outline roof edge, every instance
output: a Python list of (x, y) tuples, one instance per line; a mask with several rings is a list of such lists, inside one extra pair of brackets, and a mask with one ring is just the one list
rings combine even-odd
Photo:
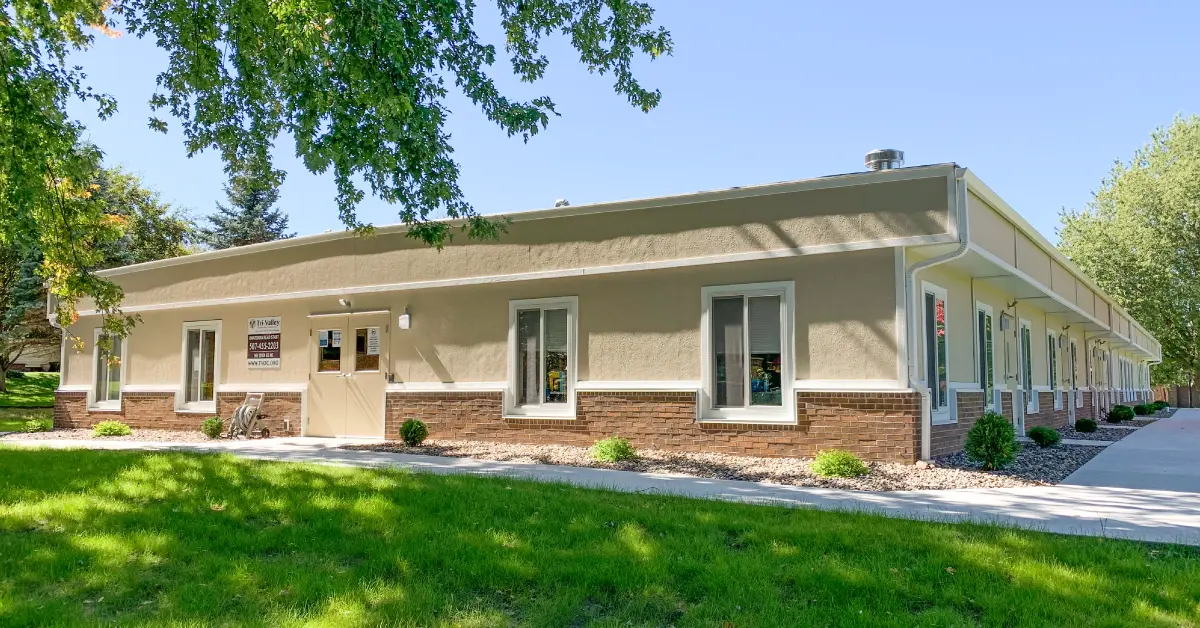
[[(959, 166), (952, 163), (916, 166), (879, 171), (849, 173), (812, 178), (670, 195), (513, 212), (509, 214), (488, 214), (493, 218), (505, 216), (513, 222), (519, 222), (700, 203), (812, 190), (942, 176)], [(342, 230), (213, 251), (209, 251), (96, 271), (97, 276), (108, 277), (205, 261), (359, 237), (355, 232)], [(401, 223), (375, 227), (375, 234), (406, 233), (408, 226)], [(461, 226), (466, 222), (460, 219), (437, 219), (453, 226)]]

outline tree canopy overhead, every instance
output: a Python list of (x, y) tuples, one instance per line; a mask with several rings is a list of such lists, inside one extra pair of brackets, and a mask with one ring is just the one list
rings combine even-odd
[(1170, 126), (1158, 129), (1128, 164), (1117, 162), (1087, 208), (1079, 211), (1063, 211), (1060, 231), (1061, 249), (1150, 332), (1154, 334), (1162, 345), (1163, 363), (1154, 369), (1154, 382), (1181, 384), (1200, 381), (1200, 116), (1177, 117)]
[[(93, 102), (103, 120), (115, 110), (116, 102), (88, 87), (83, 69), (69, 65), (68, 54), (88, 48), (94, 36), (89, 26), (107, 34), (123, 28), (135, 36), (152, 38), (169, 56), (168, 66), (158, 77), (158, 92), (148, 96), (154, 109), (171, 115), (151, 119), (150, 127), (165, 131), (172, 116), (181, 126), (189, 155), (208, 149), (219, 151), (230, 174), (259, 167), (278, 180), (284, 175), (270, 165), (270, 148), (284, 133), (294, 138), (296, 152), (313, 173), (333, 172), (340, 218), (351, 229), (370, 231), (356, 216), (356, 206), (368, 192), (396, 205), (412, 236), (440, 248), (454, 235), (451, 224), (428, 219), (437, 211), (463, 221), (462, 230), (471, 238), (496, 237), (504, 223), (480, 216), (462, 194), (446, 126), (448, 90), (457, 88), (508, 134), (527, 139), (546, 127), (556, 108), (548, 95), (525, 101), (504, 96), (491, 76), (498, 51), (477, 37), (474, 0), (33, 0), (0, 0), (0, 62), (6, 79), (0, 90), (0, 200), (7, 208), (0, 220), (0, 244), (26, 238), (40, 242), (45, 258), (42, 272), (61, 301), (60, 318), (70, 323), (78, 298), (90, 295), (114, 332), (133, 322), (119, 315), (120, 288), (89, 273), (97, 264), (77, 244), (80, 233), (102, 233), (110, 219), (88, 199), (87, 173), (94, 170), (100, 155), (76, 152), (83, 127), (66, 114), (66, 104), (75, 98)], [(670, 33), (653, 23), (653, 10), (644, 2), (628, 0), (497, 0), (509, 68), (521, 81), (536, 82), (550, 63), (540, 48), (547, 36), (565, 35), (588, 71), (612, 77), (615, 91), (646, 112), (658, 105), (661, 93), (642, 86), (633, 73), (633, 61), (643, 56), (653, 59), (672, 52)]]

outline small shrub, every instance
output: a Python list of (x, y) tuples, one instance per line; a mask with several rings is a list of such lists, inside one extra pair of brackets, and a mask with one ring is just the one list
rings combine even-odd
[(964, 448), (968, 459), (981, 464), (985, 470), (993, 470), (1002, 468), (1015, 460), (1019, 448), (1013, 427), (1008, 419), (993, 411), (988, 411), (976, 421), (968, 433)]
[(1122, 421), (1131, 420), (1135, 417), (1134, 410), (1128, 406), (1124, 405), (1114, 405), (1109, 411), (1107, 417), (1107, 421), (1111, 423), (1118, 423)]
[(27, 375), (22, 371), (8, 371), (6, 375), (7, 379), (12, 379), (14, 380), (19, 379), (24, 379)]
[(592, 447), (590, 453), (593, 459), (602, 462), (614, 463), (636, 458), (637, 454), (635, 449), (628, 440), (617, 436), (613, 436), (596, 442)]
[(428, 435), (428, 430), (425, 423), (416, 419), (408, 419), (402, 425), (400, 429), (400, 435), (402, 440), (407, 446), (414, 447), (421, 445)]
[(1142, 404), (1138, 404), (1133, 407), (1134, 414), (1137, 416), (1146, 416), (1151, 413), (1149, 406)]
[(857, 456), (851, 452), (843, 450), (826, 450), (818, 453), (810, 467), (815, 474), (822, 477), (840, 477), (845, 478), (856, 477), (868, 474), (869, 470), (865, 463)]
[(1085, 418), (1081, 418), (1076, 420), (1075, 429), (1076, 431), (1084, 433), (1092, 433), (1097, 431), (1097, 424), (1095, 420)]
[(1158, 400), (1149, 405), (1154, 412), (1159, 412), (1164, 410), (1169, 409), (1169, 404), (1164, 400)]
[(209, 439), (215, 439), (220, 437), (223, 431), (224, 425), (222, 419), (216, 415), (207, 419), (202, 423), (201, 428), (202, 433)]
[(1045, 448), (1054, 446), (1060, 442), (1061, 438), (1058, 432), (1051, 428), (1044, 426), (1036, 426), (1028, 431), (1027, 436), (1041, 447)]
[(23, 426), (23, 432), (30, 433), (47, 432), (53, 429), (52, 419), (30, 419), (25, 422)]
[(97, 437), (120, 436), (127, 436), (132, 434), (131, 428), (127, 425), (121, 422), (113, 420), (106, 420), (96, 424), (93, 429), (93, 435)]

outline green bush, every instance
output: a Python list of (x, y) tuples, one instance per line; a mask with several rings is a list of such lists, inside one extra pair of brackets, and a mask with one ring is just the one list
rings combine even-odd
[(106, 420), (96, 424), (93, 429), (93, 435), (97, 437), (118, 436), (127, 436), (132, 434), (131, 428), (127, 425), (121, 422), (113, 420)]
[(22, 371), (8, 371), (6, 375), (7, 379), (24, 379), (27, 375)]
[(218, 416), (212, 416), (204, 421), (201, 426), (202, 433), (209, 439), (215, 439), (220, 437), (224, 428), (223, 420)]
[(1058, 432), (1051, 428), (1044, 426), (1036, 426), (1028, 431), (1027, 436), (1041, 447), (1045, 448), (1054, 446), (1060, 442), (1061, 438)]
[(1149, 406), (1142, 404), (1138, 404), (1133, 407), (1133, 410), (1136, 416), (1146, 416), (1151, 413)]
[(1118, 423), (1122, 421), (1134, 419), (1135, 415), (1134, 410), (1128, 406), (1124, 405), (1114, 405), (1109, 411), (1107, 417), (1107, 421), (1111, 423)]
[(595, 443), (592, 447), (590, 453), (593, 459), (602, 462), (613, 463), (637, 458), (637, 454), (635, 449), (628, 440), (617, 436), (613, 436), (601, 440)]
[(993, 411), (988, 411), (976, 421), (968, 433), (964, 448), (968, 459), (981, 464), (985, 470), (993, 470), (1002, 468), (1015, 460), (1019, 448), (1013, 427), (1008, 419)]
[(1096, 421), (1088, 418), (1081, 418), (1076, 420), (1075, 429), (1076, 431), (1084, 433), (1092, 433), (1097, 431), (1097, 425)]
[(1169, 408), (1169, 404), (1164, 400), (1157, 400), (1150, 404), (1151, 408), (1155, 411), (1160, 411)]
[(856, 477), (868, 474), (870, 470), (861, 459), (851, 452), (843, 450), (826, 450), (818, 453), (810, 467), (814, 474), (823, 477), (840, 477), (845, 478)]
[(53, 427), (52, 419), (31, 419), (24, 422), (23, 431), (27, 433), (34, 433), (51, 431)]
[(402, 425), (400, 429), (400, 435), (402, 440), (407, 446), (414, 447), (421, 445), (428, 435), (428, 430), (425, 423), (416, 419), (408, 419)]

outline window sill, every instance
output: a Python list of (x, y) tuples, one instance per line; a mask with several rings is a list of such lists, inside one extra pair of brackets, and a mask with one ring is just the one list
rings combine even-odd
[(119, 404), (115, 406), (89, 406), (87, 409), (88, 412), (97, 413), (118, 413), (123, 411)]
[(957, 420), (948, 413), (941, 414), (933, 413), (931, 416), (931, 422), (933, 426), (949, 425), (953, 425), (957, 424)]
[(214, 403), (210, 405), (200, 405), (179, 407), (175, 409), (175, 413), (186, 414), (207, 414), (212, 415), (216, 414), (216, 404)]
[(698, 423), (733, 424), (796, 425), (798, 420), (793, 409), (788, 407), (784, 407), (765, 411), (716, 411), (710, 410), (698, 418)]
[(576, 420), (576, 416), (573, 414), (566, 415), (562, 414), (542, 413), (517, 413), (505, 412), (501, 414), (503, 419), (536, 420), (544, 420), (571, 421)]

